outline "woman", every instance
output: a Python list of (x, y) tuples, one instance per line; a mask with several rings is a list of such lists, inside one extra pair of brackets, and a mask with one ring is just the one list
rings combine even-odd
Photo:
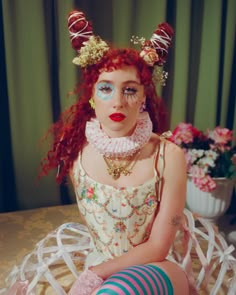
[[(105, 51), (102, 58), (91, 65), (85, 59), (84, 82), (85, 90), (78, 103), (77, 112), (84, 110), (83, 114), (75, 114), (71, 125), (72, 131), (64, 131), (58, 136), (63, 138), (68, 151), (72, 147), (67, 138), (76, 130), (81, 128), (81, 148), (77, 149), (78, 158), (74, 160), (70, 175), (76, 192), (79, 207), (95, 240), (97, 250), (103, 253), (103, 261), (89, 269), (92, 282), (95, 274), (105, 280), (113, 274), (133, 265), (153, 265), (157, 282), (160, 275), (163, 286), (158, 293), (158, 287), (154, 286), (152, 290), (153, 294), (188, 294), (188, 283), (186, 275), (180, 267), (173, 263), (165, 260), (176, 233), (182, 214), (185, 202), (186, 172), (185, 161), (183, 153), (177, 146), (159, 137), (152, 130), (158, 131), (158, 100), (152, 80), (153, 67), (145, 62), (138, 51), (127, 49), (108, 49), (104, 43)], [(86, 32), (91, 31), (84, 23), (85, 19), (83, 14), (75, 12), (69, 15), (69, 24), (72, 35), (72, 44), (80, 41), (82, 37), (77, 35), (73, 30), (78, 23), (86, 28)], [(161, 193), (156, 191), (156, 185), (160, 185), (157, 178), (163, 173), (164, 182)], [(80, 294), (81, 284), (80, 278), (69, 294)], [(168, 26), (169, 32), (163, 31), (166, 35), (168, 43), (163, 47), (166, 51), (172, 36), (171, 30)], [(159, 162), (160, 152), (164, 154), (165, 170)], [(154, 121), (149, 120), (149, 111)], [(147, 205), (148, 200), (152, 202), (151, 206)], [(79, 136), (76, 134), (75, 146)], [(96, 47), (96, 43), (88, 45)], [(148, 290), (144, 290), (144, 294), (148, 294)], [(83, 53), (80, 48), (80, 58)], [(61, 146), (60, 141), (57, 147)], [(104, 225), (109, 222), (109, 226)]]
[[(63, 258), (77, 278), (69, 292), (70, 295), (111, 294), (165, 294), (186, 295), (190, 294), (191, 278), (169, 253), (177, 232), (184, 224), (183, 214), (186, 191), (186, 165), (182, 150), (161, 135), (162, 113), (153, 78), (162, 82), (163, 76), (156, 74), (155, 67), (164, 64), (173, 33), (172, 29), (166, 24), (160, 25), (149, 41), (141, 40), (142, 50), (111, 48), (97, 36), (93, 36), (91, 23), (87, 22), (83, 13), (75, 11), (69, 14), (68, 23), (72, 45), (80, 54), (74, 59), (74, 63), (82, 67), (83, 82), (78, 90), (80, 95), (77, 103), (70, 108), (52, 130), (55, 135), (53, 146), (43, 164), (43, 174), (47, 174), (52, 168), (58, 167), (57, 181), (61, 182), (69, 173), (74, 187), (80, 211), (89, 231), (89, 235), (79, 228), (78, 233), (86, 238), (80, 239), (74, 248), (69, 247), (66, 253), (61, 250), (43, 261), (43, 270), (40, 270), (59, 294), (65, 294), (56, 281), (46, 270), (49, 265)], [(31, 293), (39, 279), (39, 266), (32, 267), (31, 263), (29, 272), (32, 278), (30, 284), (26, 283), (24, 287)], [(83, 261), (85, 270), (78, 276), (72, 264), (74, 258), (85, 253), (83, 249), (89, 249)], [(45, 252), (50, 252), (47, 247), (38, 252), (39, 256)], [(76, 226), (71, 225), (72, 231), (76, 231)], [(32, 276), (33, 268), (37, 275)]]
[[(152, 263), (164, 270), (171, 280), (175, 294), (188, 294), (187, 279), (182, 270), (175, 264), (165, 261), (166, 256), (175, 236), (178, 225), (174, 221), (178, 221), (181, 217), (185, 201), (185, 189), (186, 185), (185, 160), (181, 150), (169, 142), (164, 141), (166, 165), (163, 175), (165, 180), (161, 197), (161, 202), (157, 201), (155, 186), (157, 179), (155, 172), (155, 164), (158, 159), (158, 154), (161, 143), (160, 138), (155, 134), (151, 133), (147, 113), (140, 115), (140, 109), (146, 98), (145, 90), (136, 67), (132, 65), (122, 65), (112, 72), (103, 70), (93, 88), (94, 109), (97, 121), (86, 128), (88, 142), (84, 147), (78, 158), (74, 163), (71, 174), (77, 196), (79, 206), (83, 215), (88, 218), (87, 222), (92, 234), (95, 229), (94, 238), (98, 235), (96, 244), (99, 249), (106, 254), (104, 258), (110, 260), (93, 267), (93, 271), (102, 279), (106, 279), (114, 273), (132, 265)], [(142, 120), (142, 125), (139, 132), (146, 140), (130, 154), (131, 150), (126, 148), (130, 136), (132, 136), (137, 125), (137, 120)], [(105, 146), (107, 139), (101, 139), (105, 135), (109, 136), (109, 148), (111, 155), (106, 156)], [(119, 154), (115, 150), (117, 142), (111, 143), (113, 139), (122, 138)], [(146, 205), (149, 196), (153, 196), (153, 203), (150, 208)], [(103, 244), (108, 236), (110, 245)], [(94, 204), (88, 203), (92, 198), (96, 199)], [(112, 225), (104, 227), (106, 222), (112, 222)], [(143, 215), (142, 210), (151, 210)], [(122, 193), (128, 186), (129, 192)], [(139, 216), (142, 220), (140, 224), (137, 222)], [(96, 224), (98, 216), (100, 219), (99, 225)], [(111, 235), (115, 228), (117, 234)], [(120, 214), (113, 213), (116, 209)], [(147, 237), (147, 230), (151, 230)], [(157, 173), (163, 173), (157, 169)], [(157, 217), (155, 211), (159, 211)], [(127, 254), (122, 255), (123, 250)], [(129, 211), (134, 207), (133, 212)], [(107, 231), (104, 235), (102, 231)]]

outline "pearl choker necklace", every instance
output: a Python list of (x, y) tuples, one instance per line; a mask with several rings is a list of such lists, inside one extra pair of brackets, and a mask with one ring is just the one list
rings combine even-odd
[(102, 155), (109, 158), (124, 158), (132, 155), (143, 147), (149, 140), (151, 136), (152, 132), (152, 123), (149, 116), (148, 112), (143, 112), (139, 116), (135, 130), (131, 136), (112, 138), (106, 135), (104, 131), (100, 127), (100, 122), (96, 119), (92, 119), (86, 123), (86, 127), (85, 134), (88, 142)]

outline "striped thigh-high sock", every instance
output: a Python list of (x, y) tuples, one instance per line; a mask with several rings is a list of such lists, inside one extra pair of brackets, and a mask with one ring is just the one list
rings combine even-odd
[(105, 281), (99, 290), (96, 294), (99, 295), (103, 294), (116, 295), (172, 295), (174, 294), (172, 285), (170, 280), (166, 273), (158, 267), (153, 265), (138, 265), (136, 266), (129, 267), (121, 271), (114, 274)]

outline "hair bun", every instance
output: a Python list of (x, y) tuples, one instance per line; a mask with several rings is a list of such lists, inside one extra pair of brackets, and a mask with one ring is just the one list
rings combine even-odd
[(87, 41), (93, 34), (93, 31), (91, 22), (87, 21), (85, 16), (83, 12), (77, 11), (71, 11), (68, 15), (68, 26), (70, 37), (72, 47), (76, 50), (79, 51), (83, 45), (83, 42)]
[(174, 34), (174, 30), (172, 28), (169, 24), (164, 22), (164, 23), (159, 24), (157, 28), (154, 32), (150, 40), (151, 43), (153, 47), (156, 51), (158, 55), (159, 58), (157, 64), (158, 66), (162, 66), (166, 61), (167, 56), (169, 47), (170, 47), (172, 39)]
[(160, 24), (159, 24), (156, 31), (153, 33), (156, 33), (160, 35), (163, 35), (163, 32), (165, 32), (170, 36), (168, 37), (172, 38), (174, 34), (174, 30), (173, 29), (168, 23), (164, 22)]

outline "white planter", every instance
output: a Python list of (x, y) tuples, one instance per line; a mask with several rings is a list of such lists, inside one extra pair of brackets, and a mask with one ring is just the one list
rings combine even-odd
[(195, 186), (191, 178), (188, 178), (187, 185), (187, 193), (186, 204), (189, 209), (193, 212), (198, 214), (214, 222), (221, 216), (226, 212), (230, 205), (234, 186), (234, 181), (226, 178), (215, 178), (217, 186), (215, 190), (211, 192), (204, 192)]

